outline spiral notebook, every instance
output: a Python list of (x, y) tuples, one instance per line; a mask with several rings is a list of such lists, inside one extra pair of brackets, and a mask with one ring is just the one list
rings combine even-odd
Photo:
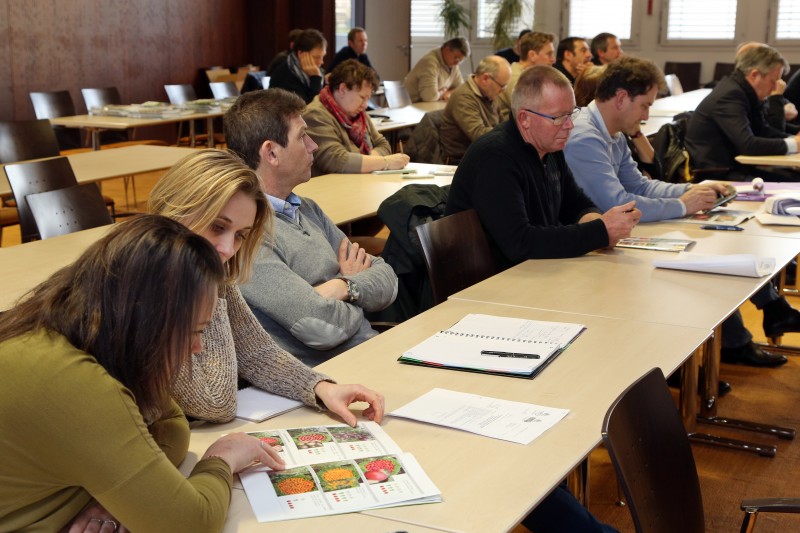
[(540, 372), (573, 342), (586, 327), (580, 324), (539, 321), (479, 314), (469, 314), (447, 330), (441, 331), (405, 352), (398, 360), (403, 363), (528, 378), (532, 378)]

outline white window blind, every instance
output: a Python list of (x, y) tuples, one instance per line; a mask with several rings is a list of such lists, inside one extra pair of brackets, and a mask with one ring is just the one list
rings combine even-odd
[(411, 33), (412, 37), (444, 37), (444, 29), (443, 22), (440, 16), (442, 5), (442, 0), (413, 0), (411, 3)]
[(621, 40), (631, 39), (632, 0), (570, 0), (569, 7), (569, 26), (568, 35), (573, 36), (580, 36), (590, 39), (599, 33), (606, 32), (614, 34)]
[[(500, 0), (478, 0), (477, 9), (477, 21), (476, 33), (478, 38), (488, 38), (490, 39), (494, 37), (493, 28), (497, 12), (500, 4)], [(516, 39), (521, 29), (533, 29), (534, 7), (534, 0), (523, 0), (521, 14), (519, 18), (509, 31), (509, 35)]]
[(777, 17), (776, 32), (775, 39), (800, 39), (800, 0), (779, 0), (778, 4)]
[(737, 5), (737, 0), (669, 0), (667, 21), (667, 40), (733, 40), (735, 36)]

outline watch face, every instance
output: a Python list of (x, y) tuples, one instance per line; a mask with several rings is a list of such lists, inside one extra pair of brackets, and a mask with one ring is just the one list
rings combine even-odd
[(353, 303), (357, 302), (360, 296), (360, 292), (357, 287), (355, 283), (348, 279), (346, 280), (347, 284), (347, 288), (350, 302)]

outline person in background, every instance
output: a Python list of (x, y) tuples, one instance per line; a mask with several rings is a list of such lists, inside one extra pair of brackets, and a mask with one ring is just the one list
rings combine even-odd
[(406, 154), (393, 154), (388, 141), (376, 129), (371, 119), (365, 112), (369, 99), (378, 83), (376, 72), (353, 58), (335, 66), (331, 73), (328, 84), (303, 111), (303, 117), (308, 127), (308, 134), (317, 145), (312, 172), (313, 176), (331, 173), (364, 173), (380, 170), (403, 169), (410, 160)]
[(509, 82), (511, 74), (511, 68), (506, 60), (498, 56), (489, 56), (481, 61), (475, 71), (468, 79), (466, 83), (455, 90), (448, 101), (443, 113), (439, 133), (443, 153), (450, 164), (456, 164), (463, 156), (470, 144), (496, 126), (501, 121), (496, 101)]
[(172, 394), (185, 413), (195, 418), (218, 423), (231, 421), (236, 414), (237, 378), (272, 393), (298, 400), (315, 409), (328, 408), (350, 425), (355, 425), (356, 419), (349, 409), (350, 402), (365, 401), (371, 405), (365, 416), (380, 422), (384, 402), (380, 395), (359, 385), (339, 385), (323, 374), (315, 372), (277, 345), (261, 326), (247, 305), (237, 285), (249, 280), (253, 262), (264, 238), (272, 234), (273, 212), (262, 191), (258, 176), (230, 151), (207, 149), (189, 155), (177, 163), (157, 182), (150, 195), (148, 208), (150, 212), (174, 219), (208, 240), (218, 252), (226, 271), (226, 280), (220, 289), (212, 319), (203, 332), (203, 350), (180, 368)]
[(446, 207), (446, 215), (474, 208), (485, 230), (498, 268), (506, 269), (527, 259), (562, 258), (579, 256), (596, 249), (614, 246), (618, 240), (629, 236), (641, 214), (635, 207), (635, 201), (615, 207), (602, 214), (575, 182), (562, 151), (572, 129), (574, 117), (578, 114), (569, 80), (552, 67), (540, 65), (528, 69), (521, 75), (512, 97), (513, 120), (506, 121), (473, 143), (467, 151), (454, 176)]
[(520, 31), (517, 39), (512, 47), (504, 48), (496, 51), (494, 55), (499, 56), (507, 60), (509, 64), (511, 64), (520, 61), (521, 47), (521, 39), (532, 30), (529, 29), (524, 29)]
[(511, 79), (497, 99), (497, 104), (501, 120), (507, 120), (511, 113), (511, 95), (519, 77), (525, 69), (538, 64), (553, 65), (556, 59), (554, 45), (555, 35), (541, 32), (530, 32), (522, 38), (520, 43), (521, 61), (511, 64)]
[(351, 243), (315, 203), (294, 193), (295, 187), (309, 180), (316, 145), (307, 133), (307, 128), (301, 114), (305, 106), (300, 98), (278, 88), (243, 94), (224, 116), (224, 130), (228, 146), (243, 158), (248, 166), (255, 170), (275, 212), (275, 230), (273, 239), (264, 240), (250, 283), (242, 287), (243, 295), (264, 327), (283, 348), (310, 365), (316, 365), (376, 335), (363, 312), (382, 310), (396, 298), (398, 281), (394, 271), (380, 258), (369, 255), (355, 243)]
[(597, 65), (604, 65), (616, 60), (623, 56), (623, 52), (621, 43), (618, 37), (610, 33), (604, 32), (595, 36), (591, 42), (591, 52), (593, 57), (592, 62)]
[(750, 181), (755, 174), (769, 181), (800, 181), (800, 173), (792, 169), (776, 167), (755, 167), (738, 163), (734, 158), (738, 155), (781, 155), (797, 153), (800, 134), (791, 135), (768, 124), (762, 103), (775, 89), (781, 76), (789, 66), (779, 52), (770, 46), (751, 46), (738, 56), (734, 73), (720, 81), (712, 91), (697, 107), (688, 122), (685, 142), (693, 169), (706, 170), (705, 176), (712, 173), (715, 177), (737, 181)]
[(278, 53), (271, 61), (266, 71), (267, 75), (271, 76), (276, 66), (285, 61), (287, 56), (291, 53), (294, 47), (295, 40), (305, 31), (301, 29), (292, 29), (288, 35), (288, 48), (285, 50)]
[(573, 86), (578, 75), (592, 62), (592, 55), (589, 45), (584, 38), (576, 37), (567, 37), (559, 42), (556, 55), (556, 63), (552, 66), (564, 74)]
[(430, 102), (448, 99), (454, 90), (464, 83), (463, 78), (459, 69), (459, 65), (470, 53), (470, 45), (466, 39), (459, 37), (445, 42), (440, 48), (432, 50), (420, 59), (405, 78), (404, 85), (409, 93), (412, 102)]
[(368, 45), (368, 37), (366, 31), (360, 27), (354, 27), (348, 32), (347, 41), (348, 44), (337, 52), (332, 61), (328, 69), (330, 73), (341, 63), (350, 59), (354, 59), (373, 70), (377, 74), (366, 53)]
[(295, 93), (308, 103), (320, 92), (324, 83), (322, 67), (326, 50), (327, 43), (322, 33), (315, 29), (307, 29), (297, 37), (292, 52), (287, 55), (286, 60), (277, 65), (271, 74), (270, 87), (283, 89)]
[(206, 450), (187, 479), (176, 468), (188, 455), (189, 423), (169, 395), (179, 368), (203, 348), (202, 333), (211, 319), (218, 290), (225, 274), (218, 254), (207, 241), (176, 222), (160, 216), (143, 215), (114, 226), (107, 235), (87, 249), (76, 262), (61, 269), (31, 291), (14, 308), (0, 315), (0, 372), (5, 380), (0, 392), (0, 453), (4, 459), (0, 468), (0, 529), (4, 531), (118, 531), (221, 531), (227, 514), (234, 474), (256, 463), (281, 470), (284, 464), (274, 450), (242, 432), (222, 436)]

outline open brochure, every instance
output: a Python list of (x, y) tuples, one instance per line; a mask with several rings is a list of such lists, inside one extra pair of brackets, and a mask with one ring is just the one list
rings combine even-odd
[(247, 387), (238, 391), (237, 396), (237, 406), (236, 417), (242, 419), (256, 422), (260, 422), (278, 415), (287, 412), (303, 405), (302, 402), (267, 392), (255, 387)]
[(675, 222), (680, 222), (698, 224), (719, 225), (736, 226), (755, 216), (752, 212), (723, 208), (718, 208), (711, 211), (697, 213), (682, 218), (674, 219)]
[(473, 371), (518, 377), (532, 378), (559, 354), (586, 328), (580, 324), (539, 321), (470, 313), (453, 326), (436, 334), (405, 352), (398, 360), (404, 363), (453, 369)]
[(355, 428), (345, 425), (318, 426), (253, 432), (247, 433), (267, 443), (280, 454), (286, 464), (286, 470), (273, 471), (266, 467), (255, 468), (238, 474), (259, 523), (354, 512), (370, 509), (403, 505), (440, 502), (441, 494), (413, 456), (400, 450), (399, 446), (375, 422), (362, 422)]
[(568, 414), (569, 410), (481, 396), (473, 394), (436, 388), (388, 414), (393, 416), (406, 418), (466, 431), (480, 435), (527, 445), (553, 426)]
[(616, 245), (616, 247), (626, 248), (643, 249), (657, 251), (679, 252), (684, 251), (690, 247), (696, 241), (685, 239), (675, 239), (647, 237), (632, 237), (621, 239)]
[(675, 260), (654, 260), (653, 265), (658, 268), (674, 269), (750, 277), (760, 277), (770, 274), (774, 271), (776, 264), (775, 258), (769, 257), (760, 257), (750, 254), (709, 255), (681, 252)]

